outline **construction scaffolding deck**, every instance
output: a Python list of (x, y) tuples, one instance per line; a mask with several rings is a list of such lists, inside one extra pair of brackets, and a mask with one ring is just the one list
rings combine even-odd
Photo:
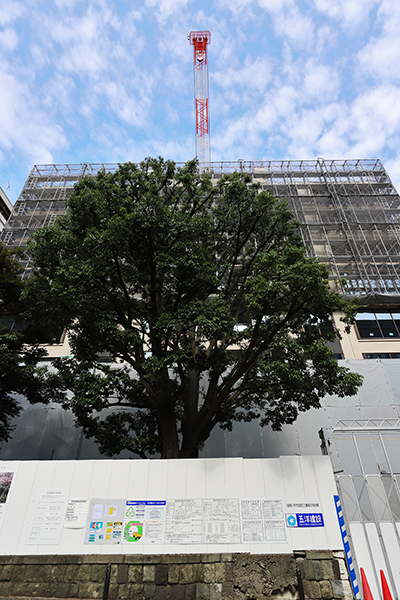
[[(276, 197), (286, 198), (292, 211), (300, 223), (300, 230), (309, 256), (315, 256), (328, 265), (332, 280), (346, 279), (343, 292), (356, 295), (370, 293), (400, 294), (400, 198), (382, 164), (379, 160), (327, 160), (320, 159), (307, 161), (255, 161), (213, 162), (206, 168), (217, 181), (222, 175), (237, 171), (249, 173), (265, 189), (269, 189)], [(66, 202), (75, 184), (85, 176), (95, 176), (101, 168), (111, 172), (118, 168), (118, 164), (84, 164), (73, 165), (42, 165), (34, 166), (16, 203), (2, 235), (2, 240), (8, 247), (25, 246), (29, 237), (37, 230), (54, 222), (57, 216), (65, 212)], [(27, 274), (31, 267), (28, 259), (26, 264)]]

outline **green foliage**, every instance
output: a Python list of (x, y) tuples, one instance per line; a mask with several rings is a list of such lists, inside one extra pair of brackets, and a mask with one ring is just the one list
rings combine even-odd
[[(67, 325), (74, 358), (57, 362), (59, 385), (65, 396), (64, 406), (71, 407), (87, 436), (94, 437), (104, 453), (111, 455), (126, 448), (144, 457), (160, 452), (163, 457), (193, 457), (216, 425), (230, 430), (234, 421), (258, 419), (276, 429), (295, 420), (299, 412), (319, 405), (319, 399), (327, 393), (353, 396), (361, 382), (360, 377), (339, 366), (325, 342), (334, 339), (331, 323), (332, 311), (343, 310), (347, 325), (353, 321), (355, 306), (348, 304), (329, 286), (327, 268), (315, 259), (306, 257), (297, 225), (285, 201), (278, 200), (251, 181), (249, 176), (236, 173), (213, 182), (210, 175), (200, 174), (195, 160), (178, 169), (173, 162), (149, 158), (138, 166), (127, 162), (114, 173), (100, 172), (96, 178), (87, 177), (76, 186), (68, 202), (68, 214), (35, 235), (29, 249), (40, 275), (28, 283), (30, 316), (46, 321), (49, 326)], [(108, 353), (122, 362), (107, 368), (98, 361), (98, 353)]]
[[(44, 350), (39, 348), (38, 344), (33, 342), (32, 331), (28, 328), (23, 332), (11, 331), (0, 322), (0, 441), (8, 440), (14, 428), (13, 420), (21, 410), (15, 394), (23, 394), (31, 403), (42, 402), (47, 402), (55, 390), (50, 389), (47, 384), (47, 369), (37, 368), (37, 362), (48, 353)], [(0, 242), (0, 319), (4, 319), (5, 315), (11, 315), (18, 320), (22, 311), (26, 308), (21, 300), (21, 296), (24, 286), (21, 276), (23, 270), (18, 260), (22, 255), (22, 249), (9, 250)]]

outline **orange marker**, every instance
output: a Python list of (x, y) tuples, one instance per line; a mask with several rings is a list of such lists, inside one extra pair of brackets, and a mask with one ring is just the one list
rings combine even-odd
[(361, 566), (360, 570), (361, 574), (363, 591), (364, 595), (364, 600), (373, 600), (373, 598), (367, 579), (363, 568)]
[(384, 574), (383, 570), (380, 570), (381, 581), (383, 596), (383, 600), (393, 600), (390, 591), (388, 584)]

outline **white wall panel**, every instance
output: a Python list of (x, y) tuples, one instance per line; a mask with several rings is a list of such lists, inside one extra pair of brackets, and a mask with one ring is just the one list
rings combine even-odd
[(392, 575), (398, 599), (400, 596), (400, 572), (399, 568), (400, 562), (400, 550), (397, 536), (396, 535), (395, 529), (392, 523), (379, 523), (384, 544), (392, 572)]
[(173, 496), (177, 498), (187, 498), (187, 487), (186, 483), (187, 475), (187, 460), (183, 459), (182, 460), (168, 461), (167, 472), (167, 478), (166, 497), (172, 498)]
[(249, 498), (253, 497), (257, 498), (261, 497), (265, 497), (266, 492), (264, 486), (264, 480), (262, 466), (262, 459), (252, 459), (248, 461), (244, 472), (245, 488), (245, 496)]
[[(283, 457), (279, 459), (202, 459), (167, 461), (161, 460), (113, 460), (1, 462), (2, 470), (17, 471), (6, 504), (6, 511), (0, 535), (0, 554), (52, 554), (125, 553), (236, 552), (269, 553), (290, 552), (294, 549), (320, 549), (327, 532), (334, 532), (327, 537), (334, 543), (329, 546), (333, 550), (341, 548), (339, 529), (334, 508), (333, 497), (336, 491), (328, 457), (321, 457), (314, 460), (307, 457)], [(98, 543), (92, 545), (83, 543), (87, 537), (87, 529), (74, 529), (62, 528), (59, 545), (27, 545), (38, 496), (42, 489), (67, 489), (69, 499), (151, 500), (208, 499), (228, 498), (233, 499), (248, 498), (293, 500), (311, 497), (319, 499), (325, 522), (324, 532), (312, 532), (311, 528), (287, 529), (287, 543), (272, 543), (199, 544), (195, 545), (175, 544), (125, 544), (117, 545)], [(88, 515), (88, 521), (94, 519), (93, 515)]]
[(228, 498), (239, 498), (245, 496), (245, 490), (244, 467), (245, 461), (240, 458), (233, 458), (225, 461), (225, 473), (226, 493)]
[[(282, 456), (280, 459), (282, 467), (282, 474), (284, 487), (285, 497), (288, 500), (299, 500), (305, 497), (305, 487), (301, 469), (301, 462), (306, 457), (290, 456)], [(290, 528), (290, 532), (293, 549), (298, 550), (304, 549), (304, 544), (308, 547), (313, 547), (312, 531), (294, 528)]]
[(389, 586), (392, 597), (394, 597), (393, 590), (388, 573), (389, 573), (388, 566), (386, 562), (384, 557), (380, 539), (378, 533), (377, 528), (375, 523), (365, 523), (365, 529), (369, 543), (369, 545), (372, 550), (372, 560), (374, 565), (376, 577), (381, 592), (380, 579), (380, 570), (383, 570), (384, 573)]
[(74, 466), (74, 474), (70, 489), (70, 498), (90, 498), (90, 492), (91, 484), (93, 477), (93, 472), (95, 461), (91, 460), (84, 460), (80, 461), (70, 461)]
[[(300, 467), (302, 475), (305, 497), (312, 498), (319, 498), (318, 487), (314, 465), (313, 457), (309, 456), (304, 456), (300, 462)], [(320, 527), (311, 528), (310, 531), (312, 538), (313, 547), (318, 547), (321, 549), (325, 549), (329, 548), (326, 526)], [(333, 497), (330, 501), (334, 502)], [(315, 511), (319, 513), (323, 511)]]
[(149, 472), (148, 478), (147, 493), (146, 498), (150, 500), (161, 500), (166, 498), (167, 488), (167, 481), (168, 477), (167, 470), (167, 461), (161, 460), (151, 460), (147, 461)]
[[(362, 567), (364, 569), (374, 600), (380, 599), (380, 594), (375, 575), (374, 567), (371, 559), (371, 555), (368, 544), (363, 525), (360, 523), (350, 523), (350, 530), (352, 541), (357, 559), (358, 568)], [(359, 577), (360, 584), (360, 588), (362, 588), (361, 583), (361, 577)]]
[(304, 496), (305, 492), (300, 463), (303, 457), (295, 456), (280, 456), (282, 474), (285, 494), (287, 498), (294, 497)]
[(115, 462), (112, 468), (110, 476), (109, 489), (109, 494), (116, 498), (122, 498), (127, 499), (128, 497), (129, 480), (130, 472), (130, 466), (129, 461), (121, 461), (123, 460)]
[(206, 474), (206, 483), (205, 498), (225, 498), (226, 489), (225, 484), (225, 459), (221, 458), (212, 458), (206, 460), (205, 466)]
[(197, 459), (195, 460), (191, 459), (186, 471), (186, 493), (185, 497), (190, 498), (201, 498), (206, 497), (206, 461), (209, 459)]
[(108, 495), (109, 489), (109, 483), (114, 460), (99, 460), (97, 461), (90, 461), (93, 465), (89, 491), (89, 495), (93, 498), (113, 497)]
[[(314, 480), (316, 485), (316, 496), (320, 498), (323, 506), (330, 506), (331, 502), (334, 506), (334, 501), (331, 495), (331, 489), (336, 486), (332, 469), (329, 470), (325, 468), (325, 456), (313, 456), (312, 460)], [(332, 522), (330, 519), (325, 522), (324, 533), (326, 537), (326, 548), (339, 547), (342, 545), (340, 530), (336, 527), (336, 522)]]
[(141, 499), (139, 498), (140, 494), (144, 497), (149, 498), (148, 493), (149, 465), (150, 461), (142, 460), (130, 460), (127, 461), (130, 466), (127, 491), (127, 500)]
[(277, 458), (266, 460), (262, 460), (262, 471), (264, 482), (264, 486), (266, 497), (277, 498), (283, 498), (285, 495), (285, 490), (283, 478), (281, 459)]

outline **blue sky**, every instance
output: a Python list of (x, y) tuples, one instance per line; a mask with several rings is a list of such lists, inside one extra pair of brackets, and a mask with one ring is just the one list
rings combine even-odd
[(338, 158), (381, 158), (396, 186), (400, 187), (400, 0), (220, 0), (200, 2), (193, 0), (55, 0), (0, 0), (0, 184), (14, 202), (34, 164), (139, 161), (147, 156), (161, 156), (183, 162), (195, 155), (192, 53), (187, 37), (191, 30), (211, 30), (211, 41), (209, 48), (211, 160)]

